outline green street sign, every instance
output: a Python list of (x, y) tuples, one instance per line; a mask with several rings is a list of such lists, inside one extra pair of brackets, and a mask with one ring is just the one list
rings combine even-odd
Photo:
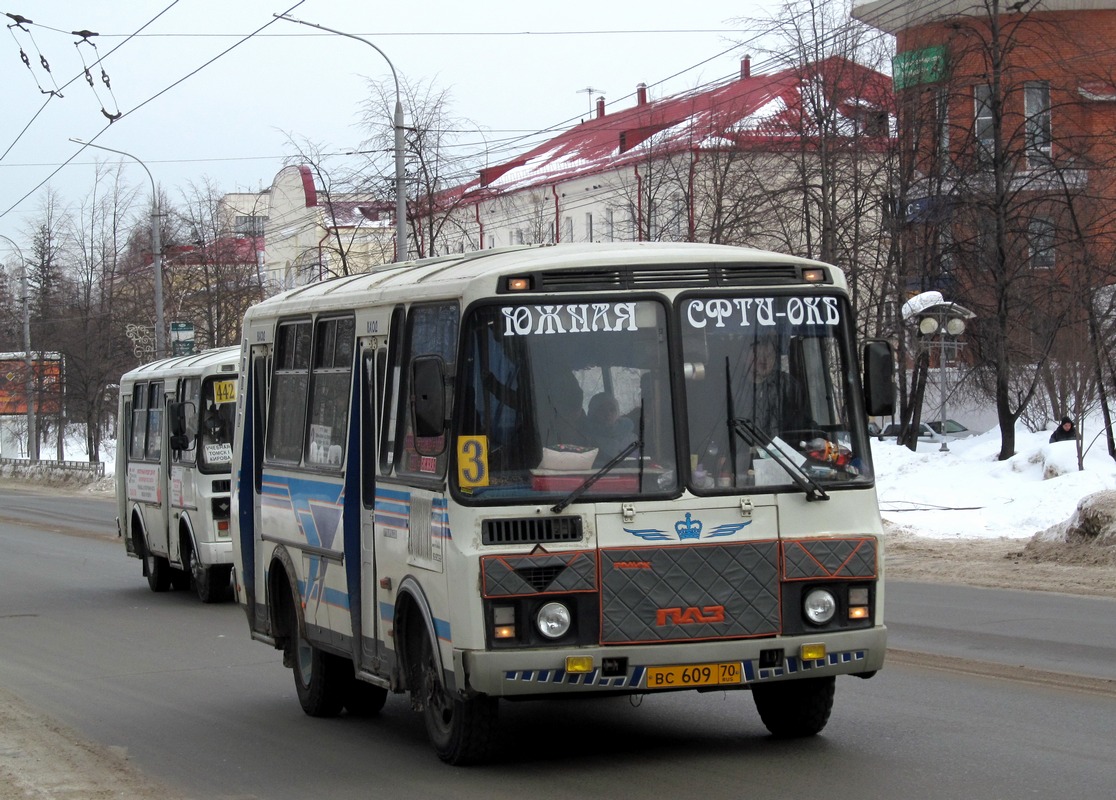
[(899, 90), (913, 86), (939, 82), (947, 76), (947, 50), (944, 44), (905, 52), (892, 57), (892, 66), (894, 89)]

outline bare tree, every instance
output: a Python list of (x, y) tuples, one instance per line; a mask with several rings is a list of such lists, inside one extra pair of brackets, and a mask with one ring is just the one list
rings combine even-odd
[[(482, 166), (483, 154), (466, 152), (459, 146), (464, 136), (478, 130), (477, 126), (469, 120), (453, 116), (451, 109), (452, 96), (448, 89), (440, 89), (428, 82), (411, 82), (403, 78), (400, 83), (401, 99), (409, 121), (405, 138), (407, 172), (408, 224), (411, 236), (411, 247), (419, 258), (458, 251), (466, 230), (455, 212), (461, 205), (463, 184)], [(394, 190), (384, 191), (394, 186), (394, 130), (390, 110), (395, 108), (395, 83), (387, 80), (369, 80), (370, 94), (362, 110), (362, 123), (370, 135), (362, 146), (369, 156), (366, 172), (370, 190), (377, 188), (382, 195), (394, 196)]]
[[(960, 301), (979, 315), (968, 341), (976, 375), (995, 404), (1001, 435), (1001, 460), (1015, 453), (1015, 424), (1044, 387), (1052, 403), (1059, 406), (1073, 393), (1079, 412), (1088, 406), (1092, 388), (1086, 314), (1096, 288), (1113, 280), (1104, 253), (1111, 251), (1115, 216), (1110, 189), (1097, 179), (1108, 168), (1091, 132), (1073, 121), (1081, 118), (1080, 70), (1051, 73), (1067, 34), (1052, 17), (1034, 14), (1036, 3), (1027, 1), (1006, 7), (1000, 0), (985, 0), (949, 22), (952, 57), (945, 116), (950, 120), (940, 191), (942, 215), (936, 240), (923, 239), (936, 248), (940, 277), (948, 277)], [(1064, 364), (1079, 362), (1086, 368), (1071, 379)], [(1058, 388), (1059, 372), (1066, 378)]]
[(167, 257), (170, 306), (182, 320), (194, 323), (196, 346), (200, 349), (225, 346), (239, 341), (241, 320), (249, 305), (264, 298), (258, 268), (258, 253), (262, 246), (262, 237), (236, 232), (233, 212), (222, 204), (224, 193), (207, 179), (200, 184), (190, 183), (188, 189), (182, 192), (182, 206), (175, 212), (180, 240), (177, 246), (169, 248)]
[(87, 456), (91, 462), (99, 462), (103, 434), (110, 429), (115, 410), (115, 395), (108, 390), (134, 362), (120, 313), (124, 305), (114, 290), (118, 287), (123, 248), (131, 229), (144, 221), (146, 208), (136, 209), (137, 193), (122, 182), (120, 165), (110, 169), (98, 164), (93, 187), (76, 209), (68, 232), (71, 290), (63, 348), (66, 365), (66, 419), (84, 426)]

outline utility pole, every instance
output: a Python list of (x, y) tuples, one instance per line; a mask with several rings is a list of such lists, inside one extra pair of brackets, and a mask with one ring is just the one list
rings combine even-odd
[(395, 180), (396, 198), (396, 262), (407, 260), (408, 253), (406, 231), (406, 198), (404, 156), (404, 118), (399, 81), (394, 65), (383, 50), (370, 41), (359, 36), (301, 20), (282, 14), (275, 14), (276, 18), (304, 25), (359, 41), (375, 49), (386, 61), (391, 71), (395, 85), (396, 98), (393, 121), (394, 133)]

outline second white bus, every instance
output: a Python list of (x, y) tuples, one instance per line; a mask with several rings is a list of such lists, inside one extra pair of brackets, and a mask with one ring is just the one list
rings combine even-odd
[(231, 592), (232, 544), (230, 524), (230, 473), (232, 462), (232, 436), (236, 407), (238, 347), (227, 347), (150, 362), (124, 374), (120, 384), (116, 480), (118, 529), (129, 555), (143, 560), (143, 573), (153, 591), (193, 587), (201, 601), (211, 603), (228, 599)]

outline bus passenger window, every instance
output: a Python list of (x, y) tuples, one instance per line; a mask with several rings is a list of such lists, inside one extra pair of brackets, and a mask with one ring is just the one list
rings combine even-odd
[(148, 388), (147, 384), (136, 384), (133, 390), (132, 407), (130, 422), (131, 428), (130, 432), (128, 456), (130, 461), (143, 460), (145, 451), (145, 440), (147, 421), (146, 417), (147, 399)]
[(159, 460), (161, 453), (164, 395), (162, 383), (150, 383), (147, 416), (147, 428), (145, 457), (150, 460)]
[(291, 323), (284, 323), (278, 326), (271, 398), (266, 439), (266, 456), (268, 460), (298, 464), (303, 450), (304, 419), (310, 363), (311, 323), (306, 321)]
[(315, 341), (305, 461), (309, 465), (340, 468), (344, 459), (346, 436), (348, 429), (350, 392), (354, 343), (355, 323), (353, 317), (318, 320)]

